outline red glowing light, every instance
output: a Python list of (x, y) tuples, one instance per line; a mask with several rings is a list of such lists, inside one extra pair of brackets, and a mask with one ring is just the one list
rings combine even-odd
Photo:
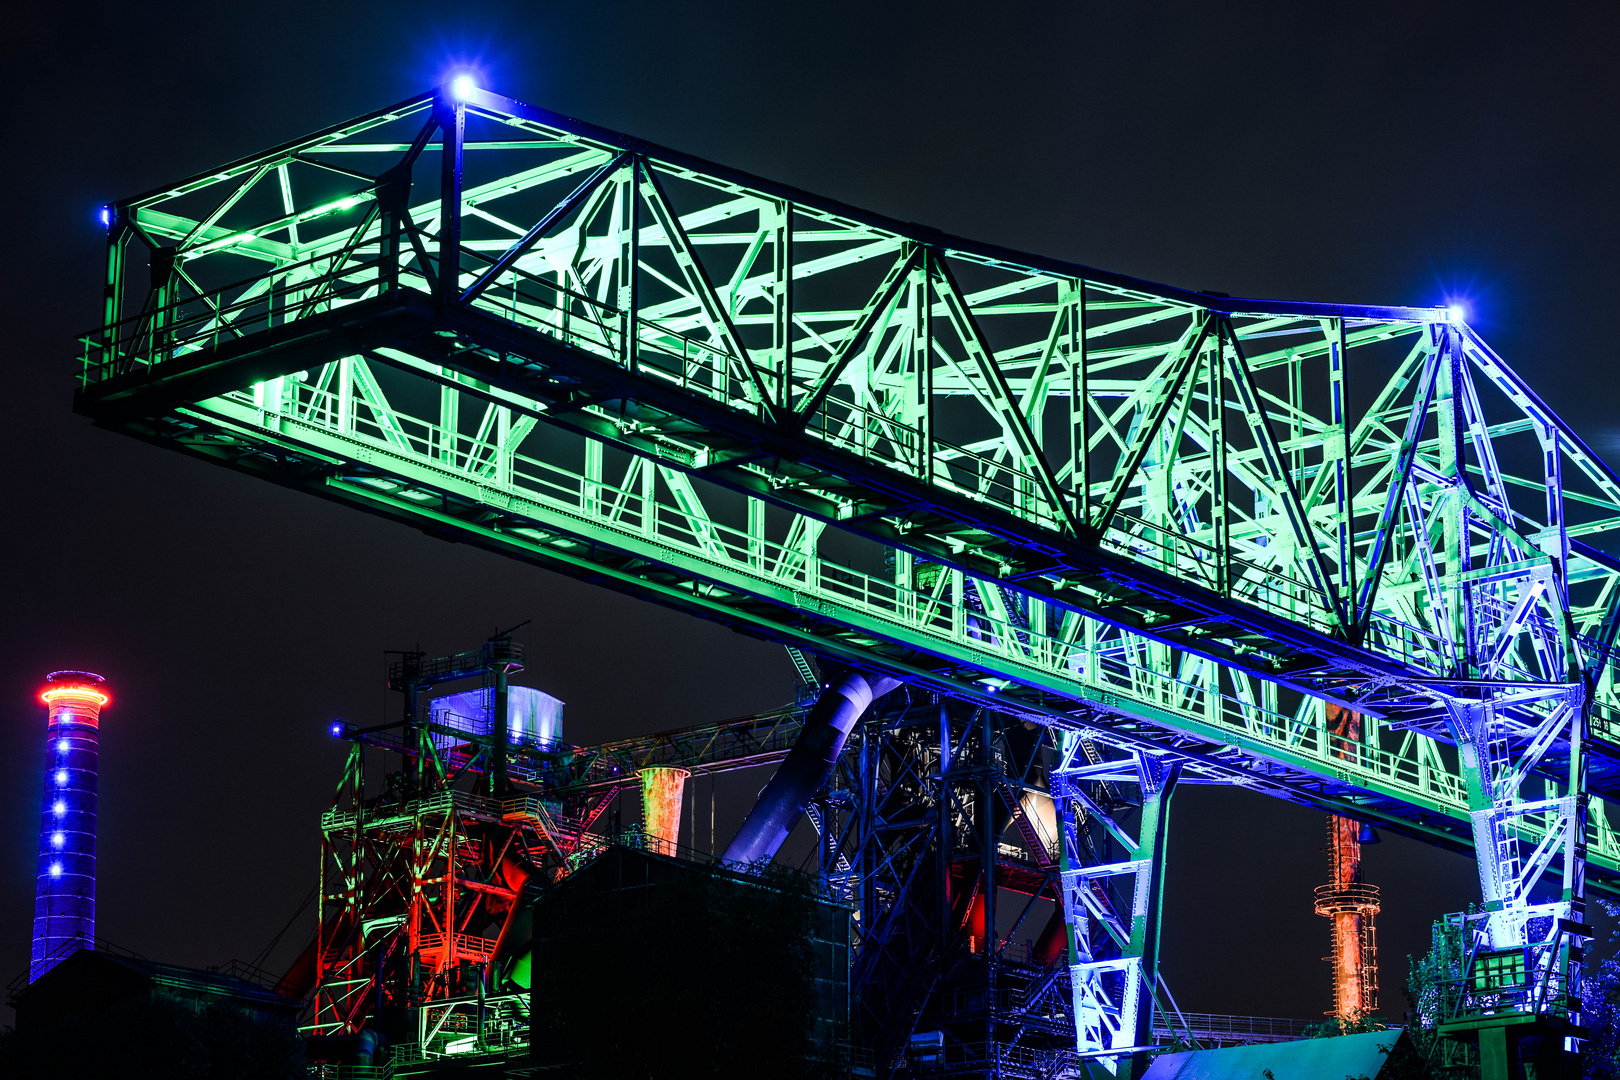
[(110, 703), (110, 697), (104, 688), (104, 679), (92, 673), (77, 671), (52, 672), (48, 678), (47, 685), (39, 694), (40, 700), (48, 706), (54, 706), (58, 701), (89, 707), (98, 710)]
[(90, 687), (62, 686), (55, 686), (41, 692), (39, 697), (46, 705), (53, 705), (57, 699), (72, 696), (76, 699), (88, 699), (93, 700), (98, 708), (107, 705), (110, 701), (110, 696), (103, 692)]

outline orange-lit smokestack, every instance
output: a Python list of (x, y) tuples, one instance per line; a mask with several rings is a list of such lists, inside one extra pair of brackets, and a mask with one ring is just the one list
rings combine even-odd
[[(1380, 908), (1378, 888), (1362, 881), (1361, 822), (1351, 818), (1329, 814), (1328, 827), (1331, 872), (1330, 883), (1315, 889), (1315, 911), (1332, 920), (1332, 953), (1327, 959), (1333, 964), (1334, 1008), (1328, 1013), (1343, 1022), (1354, 1022), (1375, 1013), (1379, 1004), (1374, 917)], [(1327, 719), (1333, 756), (1353, 761), (1361, 749), (1361, 715), (1336, 705), (1327, 704)]]

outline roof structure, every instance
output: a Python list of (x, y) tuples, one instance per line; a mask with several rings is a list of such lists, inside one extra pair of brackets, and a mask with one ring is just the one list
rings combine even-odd
[(81, 949), (17, 993), (13, 1000), (20, 1027), (43, 1026), (69, 1013), (96, 1013), (126, 1001), (145, 998), (178, 1002), (199, 1010), (217, 1005), (249, 1011), (264, 1019), (279, 1017), (294, 1019), (302, 1003), (230, 971), (196, 969), (103, 950)]
[(1154, 1060), (1143, 1080), (1347, 1080), (1380, 1080), (1401, 1057), (1414, 1052), (1403, 1028), (1349, 1035), (1163, 1054)]

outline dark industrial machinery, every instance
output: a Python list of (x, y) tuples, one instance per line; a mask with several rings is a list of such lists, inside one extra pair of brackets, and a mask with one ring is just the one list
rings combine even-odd
[[(998, 963), (1002, 885), (1054, 874), (1029, 848), (1030, 876), (996, 871), (1002, 826), (1037, 829), (1042, 785), (1007, 751), (1013, 728), (1040, 732), (1058, 837), (1049, 850), (1063, 912), (1076, 1057), (1109, 1072), (1140, 1071), (1152, 1021), (1166, 812), (1178, 784), (1230, 783), (1476, 856), (1484, 907), (1461, 924), (1473, 942), (1444, 1030), (1479, 1042), (1491, 1080), (1513, 1073), (1517, 1043), (1577, 1049), (1586, 885), (1620, 885), (1620, 842), (1605, 809), (1620, 784), (1612, 646), (1620, 615), (1620, 479), (1470, 327), (1462, 310), (1283, 302), (1203, 294), (964, 240), (862, 211), (523, 104), (462, 81), (110, 207), (104, 326), (86, 336), (76, 408), (105, 427), (811, 651), (838, 669), (843, 700), (817, 703), (804, 745), (740, 840), (739, 857), (769, 854), (795, 813), (867, 815), (849, 859), (868, 898), (908, 898), (863, 937), (855, 968), (882, 1072), (969, 1044), (961, 1026), (928, 1024), (923, 987), (947, 956), (956, 904)], [(889, 682), (947, 703), (949, 738), (979, 749), (934, 761), (910, 725), (868, 734), (870, 703)], [(888, 742), (854, 805), (817, 807), (816, 777)], [(495, 733), (483, 799), (514, 780)], [(983, 1045), (1017, 1049), (1013, 1027), (985, 1020)], [(957, 813), (927, 856), (923, 820)], [(1039, 1013), (1052, 987), (1037, 980), (1020, 999)], [(872, 816), (894, 783), (908, 808)]]

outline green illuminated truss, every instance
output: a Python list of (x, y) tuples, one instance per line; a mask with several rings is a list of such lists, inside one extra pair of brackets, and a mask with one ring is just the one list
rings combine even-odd
[[(1620, 791), (1611, 648), (1620, 606), (1620, 480), (1473, 331), (1441, 310), (1240, 300), (1180, 290), (962, 240), (879, 217), (477, 90), (429, 94), (112, 207), (105, 327), (86, 338), (78, 408), (105, 426), (494, 550), (1131, 751), (1178, 763), (1183, 780), (1222, 780), (1481, 852), (1485, 899), (1514, 912), (1492, 930), (1506, 941), (1547, 901), (1578, 918), (1585, 852), (1605, 889), (1620, 885), (1620, 844), (1600, 795)], [(1351, 747), (1327, 731), (1327, 701), (1363, 714), (1363, 739)]]

